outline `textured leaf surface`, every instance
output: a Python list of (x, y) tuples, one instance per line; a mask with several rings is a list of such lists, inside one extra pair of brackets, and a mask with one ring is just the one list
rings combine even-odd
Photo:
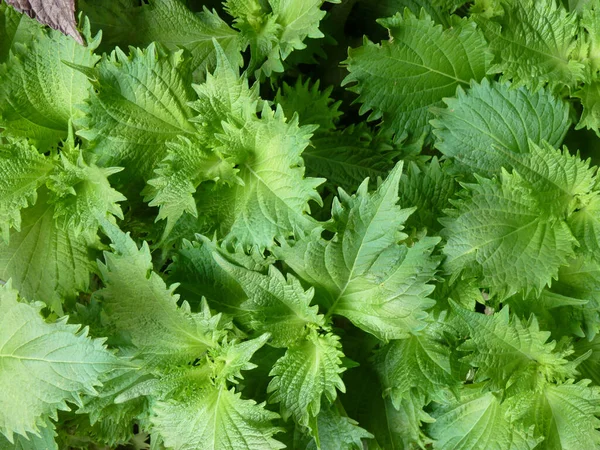
[(460, 401), (439, 409), (432, 414), (436, 421), (429, 426), (429, 433), (435, 439), (433, 449), (456, 450), (474, 450), (482, 448), (497, 450), (532, 450), (539, 441), (533, 438), (530, 431), (519, 425), (510, 423), (506, 416), (507, 410), (497, 397), (490, 393), (482, 393), (476, 392), (465, 396)]
[(190, 64), (192, 70), (198, 72), (198, 77), (203, 78), (205, 70), (213, 68), (216, 62), (216, 54), (213, 40), (217, 41), (234, 67), (242, 64), (240, 40), (237, 33), (232, 29), (214, 12), (205, 9), (199, 13), (195, 14), (180, 0), (152, 0), (132, 13), (135, 28), (134, 41), (136, 45), (146, 46), (152, 42), (159, 42), (171, 50), (185, 49), (191, 57)]
[(23, 296), (34, 301), (42, 301), (58, 312), (62, 311), (61, 303), (65, 300), (73, 300), (78, 292), (86, 291), (89, 287), (90, 273), (95, 272), (94, 253), (99, 246), (97, 237), (88, 233), (75, 237), (69, 232), (58, 227), (54, 220), (54, 206), (47, 204), (48, 196), (46, 189), (41, 189), (35, 205), (22, 211), (21, 232), (11, 232), (9, 244), (0, 244), (0, 279), (5, 280), (12, 278), (14, 285)]
[(368, 439), (373, 436), (361, 427), (353, 419), (341, 415), (332, 407), (327, 409), (322, 410), (317, 417), (315, 426), (313, 432), (318, 438), (318, 446), (315, 438), (306, 446), (306, 450), (360, 450), (364, 448), (363, 443), (363, 439)]
[(17, 293), (7, 285), (0, 288), (0, 361), (2, 368), (0, 372), (0, 385), (12, 387), (1, 391), (0, 396), (0, 431), (12, 442), (14, 433), (24, 436), (28, 433), (37, 433), (39, 425), (43, 426), (46, 418), (55, 416), (57, 409), (67, 409), (66, 402), (80, 403), (79, 393), (93, 394), (102, 374), (117, 367), (117, 359), (105, 349), (101, 340), (92, 340), (87, 337), (87, 330), (80, 331), (80, 325), (68, 325), (64, 319), (52, 324), (44, 322), (39, 312), (40, 306), (18, 301)]
[(88, 46), (81, 46), (72, 39), (52, 30), (36, 29), (32, 40), (26, 45), (19, 43), (14, 46), (13, 52), (6, 65), (0, 66), (0, 77), (3, 81), (0, 85), (0, 125), (5, 129), (3, 134), (7, 136), (25, 138), (42, 150), (58, 144), (59, 140), (67, 137), (69, 119), (77, 116), (75, 105), (82, 103), (88, 96), (89, 83), (85, 76), (67, 65), (62, 61), (88, 68), (92, 67), (100, 59), (93, 52), (100, 42), (99, 36), (93, 39), (89, 35), (89, 24), (85, 21), (84, 32)]
[(355, 191), (365, 178), (375, 180), (379, 177), (384, 178), (394, 166), (393, 162), (397, 152), (383, 140), (374, 135), (366, 126), (351, 126), (343, 130), (322, 134), (317, 129), (316, 136), (311, 139), (312, 146), (308, 147), (303, 153), (308, 175), (326, 178), (329, 185), (334, 189), (340, 187), (348, 191)]
[(520, 154), (529, 152), (529, 139), (540, 146), (544, 140), (556, 148), (560, 144), (570, 124), (568, 103), (559, 99), (543, 88), (534, 93), (523, 87), (515, 89), (509, 85), (483, 80), (481, 84), (473, 83), (467, 93), (459, 87), (456, 98), (444, 99), (448, 108), (436, 110), (438, 118), (433, 122), (437, 139), (436, 146), (442, 153), (453, 158), (466, 173), (474, 170), (483, 175), (490, 176), (497, 175), (502, 167), (506, 168), (504, 152)]
[(374, 363), (380, 376), (385, 395), (390, 395), (395, 408), (401, 409), (403, 400), (409, 399), (414, 395), (410, 390), (414, 388), (428, 396), (435, 397), (441, 390), (458, 386), (459, 382), (452, 373), (451, 360), (451, 350), (443, 341), (439, 331), (436, 333), (434, 325), (430, 325), (419, 334), (413, 335), (408, 338), (394, 341), (377, 353)]
[(93, 70), (88, 73), (93, 79), (94, 92), (83, 107), (86, 116), (77, 124), (83, 128), (77, 133), (89, 141), (93, 152), (98, 156), (97, 164), (101, 166), (122, 166), (127, 168), (120, 176), (137, 181), (149, 179), (153, 174), (153, 169), (167, 155), (166, 143), (180, 135), (194, 134), (194, 127), (189, 121), (193, 114), (187, 103), (195, 98), (191, 84), (191, 73), (180, 52), (166, 54), (153, 44), (144, 50), (132, 49), (129, 57), (118, 48), (109, 56), (105, 56)]
[(37, 198), (37, 190), (43, 183), (52, 166), (51, 162), (32, 147), (24, 143), (0, 146), (0, 228), (2, 239), (8, 243), (9, 231), (12, 227), (19, 231), (21, 226), (21, 219), (20, 210), (35, 202)]
[(484, 27), (486, 36), (495, 55), (494, 65), (489, 69), (496, 73), (502, 73), (503, 78), (512, 79), (516, 86), (529, 85), (536, 89), (548, 83), (552, 87), (563, 85), (572, 86), (583, 78), (583, 64), (571, 57), (576, 48), (577, 16), (573, 13), (568, 13), (563, 7), (552, 0), (533, 1), (528, 0), (521, 2), (506, 2), (505, 12), (499, 24), (491, 22)]
[(121, 168), (101, 168), (94, 164), (87, 164), (84, 160), (83, 154), (76, 149), (69, 154), (63, 151), (60, 156), (60, 162), (55, 165), (55, 170), (50, 176), (47, 185), (51, 192), (50, 202), (55, 205), (54, 217), (57, 219), (59, 227), (72, 232), (75, 237), (83, 232), (96, 233), (102, 221), (117, 218), (123, 219), (123, 213), (118, 203), (127, 200), (124, 196), (111, 187), (108, 177), (121, 171)]
[(398, 206), (398, 186), (403, 164), (398, 164), (375, 193), (368, 193), (368, 179), (360, 185), (356, 195), (350, 196), (340, 189), (340, 198), (334, 201), (332, 213), (337, 233), (331, 240), (324, 240), (318, 232), (290, 247), (275, 251), (297, 274), (316, 288), (316, 302), (329, 309), (327, 315), (338, 314), (346, 317), (359, 327), (384, 340), (408, 337), (409, 332), (423, 327), (424, 311), (434, 304), (427, 296), (434, 288), (427, 284), (434, 274), (439, 261), (429, 256), (439, 239), (426, 237), (409, 247), (405, 244), (397, 244), (407, 237), (402, 231), (403, 224), (412, 211)]
[(248, 324), (250, 328), (260, 333), (268, 332), (271, 336), (270, 345), (281, 347), (289, 346), (301, 339), (307, 334), (311, 326), (319, 326), (324, 324), (323, 317), (319, 315), (317, 306), (310, 306), (314, 290), (305, 291), (299, 281), (291, 275), (286, 277), (273, 266), (269, 266), (269, 274), (265, 275), (228, 263), (221, 257), (215, 255), (218, 263), (244, 290), (248, 299), (240, 305), (238, 314), (240, 320)]
[(456, 306), (452, 309), (465, 323), (469, 327), (471, 340), (462, 345), (460, 349), (466, 351), (473, 351), (474, 353), (463, 358), (473, 366), (479, 368), (477, 375), (479, 380), (491, 379), (495, 386), (502, 388), (508, 387), (515, 383), (522, 383), (531, 387), (538, 375), (549, 379), (563, 379), (573, 375), (573, 367), (563, 358), (563, 354), (554, 351), (556, 345), (555, 341), (547, 342), (550, 336), (549, 332), (540, 330), (537, 320), (533, 317), (526, 325), (517, 318), (510, 319), (508, 307), (504, 307), (501, 311), (491, 316), (472, 312)]
[(445, 227), (443, 234), (448, 240), (443, 252), (448, 256), (445, 262), (447, 269), (456, 275), (464, 268), (464, 275), (478, 277), (480, 285), (502, 295), (522, 291), (540, 290), (556, 276), (559, 268), (573, 255), (573, 247), (576, 241), (564, 221), (540, 214), (540, 206), (518, 175), (503, 172), (499, 182), (480, 178), (478, 184), (467, 185), (471, 195), (456, 202), (457, 209), (449, 211), (450, 217), (440, 220)]
[(269, 375), (274, 376), (267, 389), (271, 394), (269, 402), (280, 402), (282, 418), (286, 419), (291, 416), (302, 425), (307, 426), (312, 417), (316, 417), (321, 409), (321, 400), (324, 395), (330, 403), (337, 398), (337, 389), (345, 393), (345, 387), (340, 375), (345, 369), (341, 366), (343, 354), (340, 349), (341, 345), (337, 336), (329, 334), (319, 336), (314, 332), (309, 334), (306, 340), (288, 348), (285, 355), (276, 362)]
[(161, 436), (168, 447), (178, 450), (193, 450), (198, 449), (217, 450), (225, 448), (233, 448), (243, 450), (260, 450), (281, 449), (285, 446), (272, 437), (281, 430), (271, 425), (271, 421), (278, 418), (277, 414), (266, 410), (254, 401), (241, 399), (240, 395), (223, 388), (209, 388), (191, 395), (184, 403), (160, 402), (155, 406), (156, 417), (152, 419), (156, 430)]
[(432, 21), (425, 13), (418, 18), (407, 12), (403, 15), (399, 14), (379, 22), (389, 30), (390, 40), (378, 45), (366, 40), (363, 46), (349, 51), (349, 57), (346, 63), (350, 74), (344, 79), (344, 84), (357, 82), (350, 90), (359, 94), (358, 101), (362, 104), (360, 112), (373, 111), (368, 119), (382, 119), (383, 126), (396, 132), (407, 130), (417, 137), (429, 129), (429, 120), (433, 118), (429, 108), (440, 105), (443, 97), (453, 97), (458, 86), (468, 87), (472, 79), (478, 82), (485, 77), (488, 63), (487, 44), (473, 22), (463, 21), (456, 23), (453, 28), (446, 30)]
[(400, 200), (402, 204), (416, 206), (416, 211), (408, 218), (407, 226), (413, 226), (417, 228), (425, 226), (428, 230), (437, 231), (440, 227), (437, 218), (443, 215), (443, 211), (450, 206), (450, 199), (459, 188), (453, 176), (443, 167), (435, 156), (424, 168), (415, 163), (411, 162), (406, 173), (400, 181)]
[(600, 421), (598, 417), (600, 413), (600, 389), (596, 386), (588, 386), (589, 381), (583, 381), (575, 384), (571, 382), (560, 384), (547, 384), (538, 392), (525, 394), (515, 399), (513, 415), (521, 419), (526, 426), (534, 425), (537, 434), (544, 437), (543, 444), (545, 448), (553, 450), (561, 450), (598, 447), (600, 440)]
[(177, 364), (190, 362), (200, 357), (210, 348), (216, 345), (218, 334), (216, 330), (219, 320), (219, 316), (211, 317), (207, 308), (199, 313), (191, 313), (188, 304), (184, 302), (180, 308), (177, 304), (179, 296), (173, 293), (176, 286), (167, 287), (161, 277), (152, 270), (151, 254), (146, 242), (140, 250), (130, 237), (114, 227), (106, 225), (105, 229), (111, 237), (113, 252), (104, 252), (105, 263), (99, 263), (101, 277), (106, 287), (94, 294), (101, 301), (111, 321), (117, 330), (127, 333), (134, 345), (139, 348), (148, 360), (158, 364)]
[(224, 133), (220, 138), (221, 144), (217, 151), (238, 161), (238, 176), (242, 183), (231, 186), (216, 187), (214, 193), (209, 186), (202, 192), (199, 207), (202, 213), (214, 218), (226, 242), (237, 242), (245, 248), (255, 246), (261, 249), (271, 247), (275, 239), (282, 240), (315, 227), (315, 221), (307, 214), (310, 210), (308, 202), (312, 200), (320, 204), (321, 200), (316, 189), (324, 180), (315, 178), (304, 178), (304, 170), (301, 153), (308, 144), (313, 127), (298, 127), (297, 116), (287, 123), (281, 110), (272, 111), (265, 106), (260, 119), (254, 118), (242, 125), (225, 124)]

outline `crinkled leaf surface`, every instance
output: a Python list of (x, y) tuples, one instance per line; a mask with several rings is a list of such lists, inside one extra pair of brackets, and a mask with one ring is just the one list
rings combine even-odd
[(453, 97), (458, 86), (469, 87), (471, 80), (479, 81), (485, 77), (489, 59), (484, 38), (473, 22), (465, 20), (456, 23), (453, 28), (445, 30), (424, 13), (418, 18), (406, 10), (405, 15), (399, 14), (379, 22), (389, 30), (390, 40), (378, 45), (366, 40), (363, 46), (349, 51), (349, 57), (346, 62), (349, 73), (343, 84), (357, 82), (349, 89), (359, 94), (357, 101), (362, 104), (360, 112), (365, 113), (372, 109), (369, 120), (382, 119), (382, 126), (396, 132), (407, 130), (417, 137), (429, 129), (429, 121), (433, 118), (430, 107), (440, 105), (444, 97)]
[(275, 251), (297, 274), (316, 288), (316, 301), (328, 309), (328, 315), (337, 314), (347, 317), (356, 325), (382, 339), (387, 339), (408, 337), (409, 332), (424, 327), (425, 310), (434, 304), (427, 296), (434, 288), (427, 284), (434, 275), (438, 261), (430, 256), (439, 239), (426, 237), (410, 246), (397, 243), (407, 237), (402, 231), (404, 222), (413, 210), (401, 208), (398, 204), (398, 186), (403, 164), (398, 164), (374, 194), (368, 192), (368, 180), (362, 183), (355, 195), (351, 196), (340, 190), (340, 197), (334, 201), (332, 213), (337, 233), (330, 241), (322, 238), (318, 230), (292, 247), (285, 247)]
[(93, 340), (87, 337), (87, 330), (80, 331), (80, 325), (70, 325), (63, 319), (55, 323), (46, 323), (40, 315), (40, 304), (31, 305), (19, 300), (16, 292), (8, 285), (0, 287), (0, 360), (2, 368), (0, 372), (0, 384), (11, 387), (0, 392), (0, 432), (13, 442), (13, 432), (24, 436), (28, 433), (37, 433), (48, 417), (56, 418), (56, 410), (67, 410), (66, 402), (80, 403), (79, 394), (84, 393), (94, 394), (96, 386), (100, 385), (101, 375), (117, 367), (119, 362), (103, 345), (102, 340)]

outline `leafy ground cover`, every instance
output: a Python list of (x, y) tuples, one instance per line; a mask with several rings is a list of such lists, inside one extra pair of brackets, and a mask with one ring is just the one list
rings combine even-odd
[(0, 11), (0, 449), (295, 449), (584, 450), (600, 448), (600, 181), (597, 174), (600, 125), (600, 1), (507, 0), (204, 0), (79, 0), (77, 13), (66, 0), (47, 2), (8, 1), (67, 34), (49, 28), (1, 3)]

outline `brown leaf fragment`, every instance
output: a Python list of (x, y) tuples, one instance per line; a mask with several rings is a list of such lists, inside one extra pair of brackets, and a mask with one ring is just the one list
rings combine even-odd
[(83, 46), (84, 42), (82, 37), (77, 29), (77, 25), (75, 17), (75, 0), (4, 0), (7, 4), (12, 6), (18, 11), (26, 14), (43, 24), (60, 31), (65, 34), (72, 37)]

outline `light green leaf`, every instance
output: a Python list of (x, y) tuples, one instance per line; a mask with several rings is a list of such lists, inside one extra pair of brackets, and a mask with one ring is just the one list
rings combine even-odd
[(573, 234), (577, 239), (583, 251), (587, 252), (596, 257), (600, 256), (600, 192), (595, 191), (588, 201), (583, 205), (568, 218), (568, 224)]
[(285, 355), (276, 362), (269, 374), (274, 377), (270, 382), (267, 390), (270, 394), (269, 403), (280, 403), (282, 417), (287, 420), (291, 415), (296, 422), (304, 426), (308, 426), (312, 419), (318, 415), (321, 408), (321, 400), (324, 395), (330, 403), (337, 399), (337, 390), (345, 393), (345, 387), (340, 375), (345, 369), (342, 365), (341, 359), (344, 355), (341, 351), (341, 345), (337, 336), (333, 334), (318, 335), (315, 330), (307, 336), (306, 340), (288, 348)]
[(281, 430), (271, 425), (271, 421), (278, 418), (277, 414), (265, 409), (262, 404), (258, 405), (253, 400), (244, 400), (232, 390), (227, 390), (223, 387), (217, 388), (208, 388), (190, 395), (184, 402), (166, 401), (157, 403), (153, 408), (156, 415), (152, 419), (154, 429), (162, 438), (166, 446), (175, 450), (194, 450), (198, 449), (213, 450), (229, 449), (244, 450), (273, 450), (286, 447), (272, 437)]
[(195, 98), (191, 83), (191, 73), (180, 52), (165, 54), (156, 44), (151, 44), (146, 50), (132, 49), (129, 57), (118, 48), (109, 56), (105, 55), (94, 69), (86, 72), (91, 78), (94, 90), (83, 109), (86, 116), (76, 123), (80, 129), (77, 134), (90, 142), (90, 150), (98, 156), (97, 164), (101, 167), (120, 166), (127, 168), (119, 177), (122, 184), (126, 179), (128, 183), (144, 181), (152, 177), (154, 168), (164, 159), (167, 153), (166, 143), (174, 140), (180, 135), (193, 135), (196, 127), (188, 120), (194, 115), (187, 103)]
[(576, 242), (564, 221), (548, 215), (531, 190), (516, 173), (510, 174), (503, 171), (499, 180), (479, 179), (477, 184), (469, 184), (461, 199), (455, 202), (456, 209), (447, 211), (448, 217), (439, 220), (445, 227), (442, 233), (447, 240), (444, 251), (447, 257), (445, 265), (454, 280), (462, 270), (464, 277), (477, 277), (480, 286), (501, 297), (511, 295), (520, 291), (528, 292), (532, 291), (539, 292), (556, 277), (560, 266), (565, 264), (574, 254), (573, 248)]
[(56, 410), (68, 410), (66, 402), (80, 403), (80, 393), (94, 394), (96, 386), (100, 385), (101, 375), (118, 367), (118, 360), (104, 348), (102, 340), (92, 340), (87, 337), (87, 329), (81, 330), (79, 325), (68, 325), (65, 318), (53, 324), (46, 323), (40, 315), (41, 304), (31, 305), (18, 300), (17, 292), (12, 289), (10, 283), (0, 288), (0, 366), (0, 384), (11, 388), (0, 391), (0, 432), (13, 443), (13, 432), (27, 437), (27, 433), (37, 434), (40, 426), (47, 427), (47, 418), (56, 418)]
[(111, 187), (108, 177), (121, 171), (123, 168), (103, 168), (85, 162), (82, 152), (78, 149), (74, 149), (71, 153), (61, 152), (57, 163), (47, 182), (50, 193), (49, 202), (55, 206), (54, 217), (57, 221), (59, 227), (77, 236), (82, 233), (90, 233), (95, 234), (103, 220), (114, 220), (114, 216), (123, 220), (123, 213), (118, 203), (127, 200), (123, 195)]
[(218, 330), (220, 316), (211, 316), (208, 307), (204, 304), (199, 313), (191, 313), (189, 305), (186, 301), (179, 307), (177, 303), (180, 297), (173, 293), (176, 285), (168, 287), (159, 275), (153, 269), (150, 252), (146, 241), (140, 250), (131, 238), (113, 225), (105, 222), (104, 229), (111, 239), (113, 252), (104, 252), (105, 263), (99, 263), (100, 275), (106, 287), (95, 292), (94, 296), (101, 301), (107, 314), (117, 331), (126, 333), (148, 362), (157, 365), (174, 365), (192, 362), (201, 357), (222, 337), (223, 332)]
[(14, 51), (16, 43), (24, 44), (30, 42), (33, 37), (38, 31), (40, 24), (30, 18), (25, 14), (18, 13), (14, 8), (10, 7), (5, 2), (0, 5), (0, 64), (8, 60), (10, 50)]
[(50, 160), (42, 155), (34, 148), (21, 141), (0, 146), (0, 236), (7, 244), (9, 240), (9, 231), (12, 227), (19, 232), (21, 228), (21, 217), (20, 210), (35, 202), (37, 198), (37, 189), (43, 184), (48, 173), (53, 168)]
[(85, 20), (83, 33), (87, 41), (87, 46), (83, 46), (58, 31), (37, 28), (31, 42), (26, 45), (19, 43), (15, 44), (12, 54), (5, 65), (0, 66), (0, 77), (3, 81), (0, 85), (0, 127), (4, 128), (3, 135), (12, 137), (25, 138), (41, 150), (45, 150), (67, 137), (69, 120), (77, 116), (75, 105), (82, 103), (88, 96), (89, 84), (85, 76), (67, 65), (62, 61), (88, 68), (92, 67), (99, 59), (93, 52), (99, 43), (100, 37), (91, 38), (89, 32), (89, 23)]
[(58, 447), (55, 441), (55, 433), (53, 424), (48, 420), (44, 427), (39, 427), (38, 431), (39, 435), (35, 435), (29, 434), (25, 437), (18, 435), (13, 435), (13, 442), (10, 442), (4, 435), (0, 434), (0, 450), (58, 450)]
[(485, 77), (489, 59), (485, 40), (473, 22), (465, 20), (457, 21), (452, 28), (444, 30), (440, 25), (435, 25), (431, 18), (423, 12), (418, 18), (406, 10), (403, 16), (399, 13), (392, 17), (378, 21), (389, 30), (390, 40), (379, 45), (366, 40), (362, 47), (349, 50), (349, 57), (345, 63), (350, 73), (342, 83), (358, 83), (349, 89), (359, 94), (357, 101), (362, 104), (360, 114), (372, 110), (368, 120), (382, 119), (382, 126), (399, 134), (405, 130), (417, 137), (430, 129), (429, 121), (433, 118), (430, 108), (441, 104), (443, 98), (454, 96), (458, 85), (468, 87), (472, 79), (479, 81)]
[(425, 227), (429, 230), (438, 231), (440, 227), (437, 219), (443, 215), (443, 211), (450, 206), (449, 200), (458, 189), (458, 185), (446, 166), (440, 164), (436, 156), (424, 167), (420, 167), (416, 162), (411, 162), (406, 173), (400, 180), (400, 203), (407, 205), (415, 205), (416, 211), (407, 219), (407, 226), (418, 228)]
[(212, 359), (213, 376), (217, 381), (226, 380), (238, 384), (238, 379), (243, 379), (241, 372), (243, 370), (250, 370), (256, 368), (256, 364), (249, 362), (253, 355), (269, 340), (270, 334), (266, 333), (256, 338), (242, 342), (233, 341), (224, 343), (216, 349), (211, 349), (209, 352)]
[(246, 269), (228, 262), (217, 254), (213, 254), (218, 263), (244, 290), (248, 299), (240, 305), (236, 318), (258, 333), (270, 332), (271, 338), (270, 345), (277, 347), (287, 347), (304, 338), (311, 328), (324, 325), (323, 316), (318, 314), (318, 306), (310, 306), (314, 292), (312, 288), (306, 292), (297, 279), (291, 275), (285, 276), (273, 266), (269, 266), (268, 275)]
[(562, 384), (547, 384), (541, 389), (535, 392), (525, 392), (520, 396), (510, 400), (512, 416), (527, 426), (531, 425), (535, 426), (536, 434), (543, 437), (543, 448), (550, 450), (572, 450), (597, 448), (600, 443), (600, 421), (598, 417), (600, 413), (600, 389), (596, 386), (589, 386), (589, 379), (574, 384), (572, 380)]
[(241, 125), (255, 117), (259, 102), (258, 83), (249, 89), (247, 78), (239, 76), (237, 67), (231, 65), (219, 44), (214, 41), (217, 58), (215, 72), (206, 74), (206, 80), (202, 85), (192, 85), (199, 99), (189, 104), (199, 115), (190, 120), (199, 124), (198, 134), (191, 140), (183, 136), (173, 142), (167, 142), (167, 155), (155, 171), (156, 177), (148, 181), (148, 185), (144, 191), (150, 206), (160, 206), (160, 211), (157, 220), (167, 219), (165, 235), (169, 233), (183, 214), (188, 213), (195, 217), (198, 216), (194, 195), (199, 184), (204, 181), (211, 180), (221, 183), (238, 183), (234, 162), (226, 161), (222, 155), (213, 149), (220, 145), (217, 136), (223, 133), (223, 121), (228, 120)]
[(402, 340), (396, 340), (386, 346), (375, 355), (374, 364), (380, 378), (384, 394), (390, 396), (394, 407), (400, 410), (405, 399), (409, 399), (414, 395), (413, 388), (430, 398), (435, 398), (443, 390), (457, 388), (460, 382), (452, 374), (451, 357), (452, 359), (451, 349), (444, 341), (440, 331), (436, 329), (434, 325), (430, 325), (419, 333)]
[(425, 435), (423, 428), (424, 424), (431, 423), (435, 421), (428, 413), (423, 410), (428, 402), (425, 399), (425, 395), (413, 391), (403, 399), (397, 406), (398, 409), (392, 404), (392, 400), (388, 397), (383, 400), (381, 407), (377, 414), (380, 414), (379, 419), (375, 424), (380, 428), (373, 430), (375, 436), (379, 445), (382, 450), (390, 449), (395, 450), (400, 450), (416, 448), (424, 448), (433, 442), (429, 437)]
[(532, 431), (518, 424), (510, 422), (506, 416), (507, 408), (492, 392), (483, 393), (474, 388), (473, 392), (463, 391), (461, 400), (437, 409), (432, 415), (436, 421), (428, 427), (429, 434), (435, 439), (433, 448), (443, 450), (478, 450), (483, 448), (491, 450), (532, 450), (540, 440), (533, 438)]
[(319, 229), (292, 247), (283, 244), (282, 249), (275, 249), (275, 254), (282, 259), (303, 279), (316, 288), (315, 301), (328, 309), (328, 316), (335, 314), (345, 316), (357, 326), (383, 340), (406, 338), (413, 332), (424, 327), (425, 310), (433, 306), (434, 302), (426, 297), (434, 288), (428, 284), (434, 274), (439, 261), (430, 254), (440, 239), (427, 236), (410, 246), (398, 243), (408, 237), (401, 231), (404, 223), (413, 210), (398, 207), (398, 188), (402, 167), (401, 162), (392, 171), (388, 177), (374, 193), (368, 193), (368, 180), (362, 183), (355, 195), (351, 196), (340, 190), (340, 198), (334, 200), (332, 212), (334, 226), (337, 232), (331, 240), (322, 239)]
[(303, 83), (300, 77), (292, 87), (284, 82), (283, 87), (279, 89), (275, 97), (275, 102), (281, 106), (287, 117), (291, 117), (296, 112), (299, 116), (300, 124), (305, 125), (314, 124), (319, 126), (317, 131), (319, 134), (335, 129), (335, 124), (343, 113), (337, 109), (341, 106), (341, 101), (336, 101), (330, 96), (334, 86), (330, 86), (321, 92), (320, 88), (320, 79), (311, 84), (310, 78)]
[(199, 212), (213, 219), (226, 243), (236, 243), (245, 248), (256, 247), (261, 250), (272, 247), (275, 239), (283, 240), (289, 237), (301, 235), (303, 231), (313, 229), (317, 223), (308, 215), (310, 211), (309, 200), (322, 204), (316, 189), (324, 180), (315, 178), (304, 178), (304, 170), (301, 153), (308, 144), (313, 127), (299, 127), (297, 116), (287, 123), (280, 107), (275, 112), (265, 106), (259, 119), (255, 117), (243, 124), (224, 123), (224, 133), (220, 135), (221, 145), (216, 151), (237, 162), (238, 176), (242, 183), (231, 186), (207, 186), (199, 192)]
[[(319, 23), (327, 13), (320, 9), (325, 0), (227, 0), (224, 4), (226, 10), (234, 19), (234, 26), (239, 30), (244, 43), (244, 47), (250, 46), (251, 58), (248, 71), (256, 74), (258, 79), (263, 74), (269, 77), (274, 72), (283, 72), (284, 68), (281, 61), (286, 59), (293, 50), (307, 47), (303, 41), (307, 38), (321, 38), (325, 36), (319, 29)], [(340, 0), (326, 0), (338, 4)]]
[(525, 325), (519, 318), (509, 316), (509, 308), (505, 307), (499, 312), (489, 315), (469, 311), (453, 303), (453, 311), (470, 329), (470, 340), (460, 346), (460, 350), (474, 352), (463, 359), (477, 369), (477, 380), (490, 379), (494, 387), (504, 389), (516, 384), (530, 388), (536, 386), (539, 380), (562, 380), (574, 375), (574, 365), (565, 359), (566, 354), (555, 351), (556, 341), (547, 342), (550, 337), (550, 332), (540, 330), (537, 320), (534, 315)]
[(96, 234), (84, 233), (75, 238), (70, 232), (58, 227), (54, 218), (55, 208), (48, 203), (48, 191), (43, 187), (39, 192), (36, 204), (22, 211), (21, 231), (10, 234), (10, 244), (0, 243), (0, 279), (5, 280), (12, 278), (13, 283), (23, 296), (34, 301), (43, 301), (55, 311), (61, 314), (63, 301), (75, 299), (77, 293), (87, 291), (91, 273), (97, 270), (94, 261), (96, 250), (101, 246)]
[(180, 284), (177, 291), (193, 305), (200, 303), (203, 297), (207, 299), (212, 308), (225, 312), (233, 316), (239, 312), (239, 305), (246, 299), (246, 295), (235, 278), (222, 268), (213, 257), (213, 253), (221, 251), (214, 241), (201, 237), (198, 242), (184, 241), (182, 247), (173, 257), (173, 264), (169, 266), (169, 274), (168, 281)]
[(582, 80), (584, 65), (575, 58), (573, 54), (577, 44), (575, 39), (578, 31), (577, 17), (575, 13), (569, 13), (554, 0), (528, 0), (516, 2), (505, 2), (505, 12), (498, 23), (481, 21), (486, 36), (495, 55), (494, 64), (489, 70), (494, 73), (502, 73), (502, 78), (512, 80), (515, 87), (526, 85), (535, 90), (547, 84), (551, 87), (573, 86)]
[(508, 168), (506, 155), (511, 153), (522, 154), (529, 152), (529, 139), (539, 146), (546, 140), (552, 147), (559, 147), (570, 125), (568, 103), (554, 96), (548, 91), (543, 89), (533, 92), (524, 87), (516, 88), (507, 83), (500, 83), (483, 80), (480, 84), (472, 83), (471, 88), (466, 92), (459, 87), (456, 98), (444, 98), (447, 108), (435, 110), (438, 118), (432, 122), (437, 140), (436, 147), (445, 155), (453, 158), (463, 173), (470, 173), (474, 170), (483, 175), (490, 177), (498, 174), (501, 167)]
[(371, 434), (359, 426), (357, 422), (349, 417), (343, 415), (333, 406), (320, 411), (316, 419), (312, 432), (317, 437), (309, 442), (305, 450), (361, 450), (364, 448), (363, 439), (369, 439), (373, 437)]

